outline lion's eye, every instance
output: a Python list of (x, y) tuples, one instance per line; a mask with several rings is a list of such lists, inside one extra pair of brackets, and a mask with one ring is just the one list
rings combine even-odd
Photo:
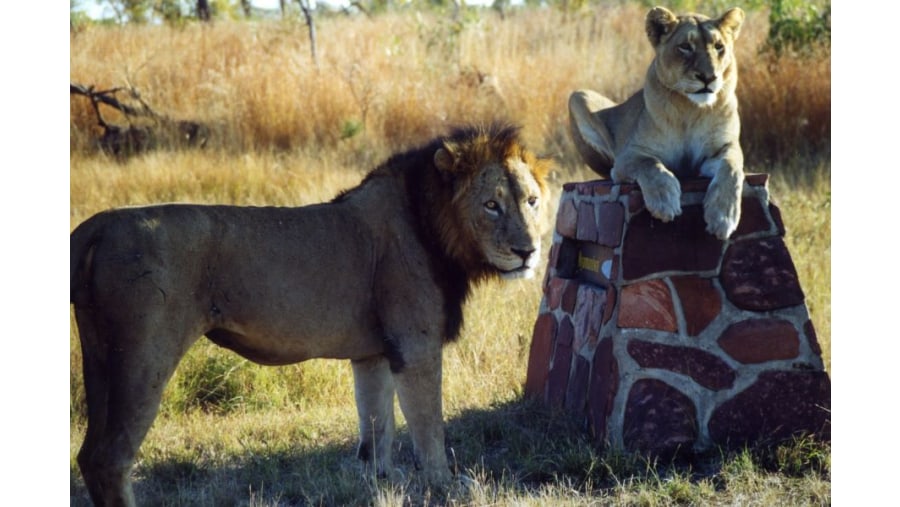
[(725, 50), (725, 47), (723, 43), (719, 42), (717, 42), (714, 47), (719, 55), (723, 54)]
[(492, 214), (496, 214), (500, 212), (500, 205), (494, 200), (490, 200), (484, 203), (484, 207), (488, 212)]
[(538, 198), (535, 196), (531, 196), (527, 199), (527, 203), (532, 207), (536, 207), (536, 206), (538, 202)]
[(677, 46), (678, 51), (684, 55), (689, 55), (693, 52), (693, 48), (691, 44), (689, 43), (682, 43)]

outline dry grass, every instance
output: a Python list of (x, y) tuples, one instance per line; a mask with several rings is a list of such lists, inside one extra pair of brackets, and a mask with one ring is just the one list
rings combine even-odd
[[(319, 24), (320, 67), (313, 66), (303, 25), (277, 22), (239, 23), (222, 21), (211, 27), (192, 25), (181, 28), (156, 26), (86, 29), (71, 36), (71, 81), (107, 88), (131, 83), (157, 109), (178, 118), (205, 121), (215, 127), (214, 147), (239, 152), (246, 149), (343, 154), (349, 162), (369, 165), (399, 148), (442, 132), (447, 124), (507, 118), (524, 124), (528, 141), (540, 152), (561, 157), (567, 167), (579, 166), (567, 141), (565, 100), (572, 89), (590, 87), (621, 101), (640, 87), (652, 52), (643, 35), (643, 7), (623, 4), (565, 16), (553, 10), (517, 11), (504, 22), (488, 11), (461, 23), (423, 13), (390, 14), (374, 18), (325, 18)], [(764, 13), (749, 14), (736, 49), (741, 66), (741, 96), (748, 166), (767, 171), (773, 161), (799, 154), (804, 156), (830, 154), (830, 58), (772, 60), (759, 55), (768, 27)], [(86, 150), (94, 118), (86, 98), (72, 98), (72, 152)]]
[[(622, 4), (565, 16), (553, 10), (516, 11), (504, 21), (485, 11), (458, 24), (427, 13), (388, 14), (374, 18), (326, 18), (319, 21), (320, 68), (312, 66), (304, 26), (292, 22), (218, 23), (212, 26), (92, 28), (71, 35), (71, 81), (107, 88), (131, 82), (156, 109), (177, 118), (204, 121), (213, 127), (214, 138), (203, 151), (155, 151), (122, 162), (93, 152), (94, 118), (86, 99), (73, 96), (70, 105), (70, 227), (98, 211), (115, 206), (171, 201), (241, 204), (300, 205), (326, 200), (354, 184), (391, 153), (430, 138), (454, 123), (506, 119), (522, 124), (527, 143), (536, 151), (558, 160), (552, 184), (593, 177), (582, 169), (568, 138), (565, 101), (571, 90), (587, 86), (621, 100), (639, 87), (651, 52), (642, 33), (643, 7)], [(452, 502), (471, 505), (698, 504), (824, 504), (830, 502), (830, 447), (789, 446), (786, 456), (728, 454), (701, 471), (596, 454), (566, 418), (520, 402), (531, 331), (540, 296), (540, 273), (534, 281), (481, 286), (467, 306), (463, 339), (445, 350), (444, 396), (449, 438), (459, 466), (481, 483), (476, 489), (451, 495)], [(373, 484), (360, 477), (353, 456), (356, 422), (349, 365), (333, 361), (314, 361), (283, 368), (259, 367), (201, 341), (187, 355), (166, 393), (162, 414), (146, 439), (136, 471), (138, 497), (150, 504), (184, 505), (413, 504), (428, 501), (430, 493), (410, 485)], [(784, 214), (788, 240), (830, 372), (830, 58), (772, 63), (756, 56), (767, 29), (764, 13), (751, 12), (739, 43), (744, 141), (748, 171), (773, 173), (772, 194)], [(85, 430), (80, 352), (74, 328), (70, 336), (70, 488), (72, 505), (85, 503), (85, 492), (73, 459)], [(408, 437), (401, 435), (401, 461), (409, 468)], [(110, 111), (107, 120), (125, 122)]]

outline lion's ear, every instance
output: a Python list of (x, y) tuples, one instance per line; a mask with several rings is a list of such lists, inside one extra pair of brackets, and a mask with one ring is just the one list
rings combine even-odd
[(456, 164), (456, 157), (452, 150), (453, 149), (445, 144), (445, 145), (436, 151), (434, 157), (434, 163), (440, 173), (446, 177), (450, 176), (453, 172)]
[(717, 23), (720, 30), (725, 31), (730, 31), (734, 40), (738, 38), (741, 26), (744, 20), (745, 15), (743, 10), (737, 7), (734, 7), (723, 14)]
[(649, 11), (646, 18), (645, 27), (648, 38), (654, 47), (658, 46), (662, 39), (672, 31), (677, 24), (678, 20), (676, 15), (664, 7), (658, 6)]

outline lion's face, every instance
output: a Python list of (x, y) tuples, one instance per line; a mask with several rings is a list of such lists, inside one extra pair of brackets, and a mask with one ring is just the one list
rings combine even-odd
[(479, 264), (504, 278), (530, 278), (540, 261), (541, 245), (541, 215), (546, 199), (546, 186), (544, 179), (549, 162), (536, 159), (533, 155), (516, 147), (505, 152), (502, 157), (487, 158), (473, 155), (484, 147), (476, 146), (457, 146), (450, 144), (435, 155), (436, 166), (445, 174), (452, 175), (450, 183), (455, 188), (452, 207), (454, 218), (445, 217), (445, 224), (454, 223), (449, 229), (455, 229), (456, 237), (448, 247), (455, 250), (454, 256), (467, 259), (467, 263)]
[(700, 106), (709, 106), (715, 103), (719, 92), (730, 82), (737, 81), (733, 47), (744, 18), (743, 10), (734, 7), (717, 20), (694, 14), (677, 16), (663, 7), (656, 7), (648, 13), (646, 23), (647, 34), (656, 51), (656, 75), (664, 86), (682, 94)]
[(479, 244), (486, 262), (505, 278), (531, 278), (540, 258), (541, 242), (539, 226), (540, 211), (543, 205), (542, 190), (526, 164), (521, 160), (509, 159), (503, 164), (491, 164), (485, 167), (474, 181), (464, 203), (473, 233)]

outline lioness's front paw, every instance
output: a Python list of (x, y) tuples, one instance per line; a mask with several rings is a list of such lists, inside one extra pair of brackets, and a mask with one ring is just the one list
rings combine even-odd
[(728, 192), (718, 186), (710, 186), (704, 200), (704, 218), (707, 225), (706, 230), (724, 242), (736, 230), (740, 219), (740, 206), (741, 196), (740, 192)]
[(642, 192), (645, 206), (652, 216), (664, 222), (669, 222), (682, 213), (680, 200), (681, 194), (680, 184), (673, 174), (666, 172), (660, 172), (648, 177), (641, 177), (637, 179)]

